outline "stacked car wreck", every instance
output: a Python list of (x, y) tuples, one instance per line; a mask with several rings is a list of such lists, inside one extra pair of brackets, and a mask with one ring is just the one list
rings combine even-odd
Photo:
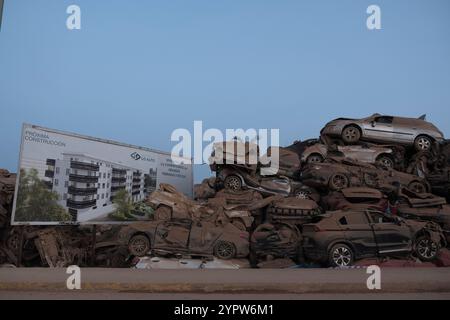
[[(318, 138), (295, 142), (287, 147), (273, 147), (263, 151), (255, 144), (237, 140), (215, 143), (209, 164), (214, 176), (195, 186), (194, 200), (179, 192), (171, 185), (163, 184), (146, 198), (145, 205), (153, 210), (151, 221), (131, 222), (124, 226), (104, 226), (90, 230), (74, 227), (35, 228), (21, 233), (21, 242), (10, 237), (15, 231), (9, 225), (8, 217), (11, 207), (15, 176), (2, 170), (0, 180), (0, 225), (3, 241), (0, 250), (0, 263), (20, 264), (14, 250), (40, 257), (41, 264), (53, 267), (74, 263), (107, 266), (131, 266), (147, 255), (177, 259), (199, 258), (205, 260), (249, 259), (252, 267), (320, 266), (347, 267), (367, 258), (408, 260), (418, 262), (434, 262), (441, 267), (449, 264), (441, 259), (450, 239), (450, 167), (450, 145), (438, 129), (422, 117), (416, 119), (375, 114), (363, 119), (339, 118), (326, 124)], [(273, 153), (279, 154), (273, 171)]]

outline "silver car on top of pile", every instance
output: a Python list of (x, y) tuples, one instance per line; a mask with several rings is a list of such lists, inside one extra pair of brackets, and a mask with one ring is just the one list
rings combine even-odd
[(425, 121), (425, 115), (418, 118), (412, 118), (398, 117), (376, 114), (362, 119), (339, 118), (330, 122), (322, 129), (321, 134), (333, 137), (340, 137), (346, 144), (354, 144), (361, 140), (371, 141), (385, 143), (392, 143), (413, 146), (419, 151), (429, 150), (434, 142), (441, 142), (445, 139), (443, 133), (435, 126), (432, 123)]

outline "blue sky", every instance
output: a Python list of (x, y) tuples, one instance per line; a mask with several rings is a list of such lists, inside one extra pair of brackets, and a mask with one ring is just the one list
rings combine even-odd
[[(170, 140), (171, 132), (177, 128), (193, 129), (193, 120), (203, 120), (205, 128), (280, 128), (281, 145), (290, 144), (293, 140), (316, 137), (326, 121), (341, 116), (362, 117), (375, 112), (415, 117), (424, 113), (449, 137), (450, 95), (450, 0), (398, 0), (394, 1), (364, 0), (309, 0), (305, 1), (219, 0), (90, 1), (84, 0), (6, 0), (0, 42), (0, 166), (13, 171), (17, 170), (21, 123), (25, 122), (170, 151), (174, 144)], [(66, 27), (66, 7), (71, 4), (80, 5), (82, 13), (82, 30), (69, 32)], [(366, 28), (366, 8), (371, 4), (380, 5), (382, 14), (382, 30), (370, 31)], [(208, 167), (195, 168), (197, 181), (209, 174)]]

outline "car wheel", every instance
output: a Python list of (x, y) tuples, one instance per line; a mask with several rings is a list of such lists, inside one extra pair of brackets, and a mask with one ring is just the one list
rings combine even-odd
[(240, 178), (236, 175), (230, 175), (225, 178), (224, 183), (225, 188), (230, 190), (237, 191), (242, 189), (242, 182)]
[(420, 136), (418, 137), (417, 137), (414, 143), (414, 145), (417, 151), (426, 151), (430, 149), (432, 144), (432, 140), (430, 137), (426, 136)]
[(435, 259), (438, 253), (439, 249), (439, 245), (430, 238), (426, 236), (422, 236), (417, 239), (415, 245), (415, 252), (419, 259), (423, 261), (431, 261)]
[(228, 241), (219, 240), (214, 247), (214, 255), (218, 258), (223, 259), (225, 260), (234, 258), (236, 254), (236, 250), (234, 244)]
[(329, 181), (329, 185), (331, 189), (335, 190), (335, 191), (343, 189), (349, 186), (349, 181), (346, 175), (340, 173), (336, 173), (332, 175)]
[(322, 155), (318, 154), (312, 154), (307, 157), (306, 163), (310, 164), (313, 163), (320, 163), (324, 161), (324, 159)]
[(381, 155), (377, 158), (376, 162), (381, 166), (387, 168), (394, 168), (394, 162), (392, 158), (386, 155)]
[(18, 233), (14, 232), (7, 238), (6, 243), (7, 248), (13, 252), (18, 252), (20, 248), (20, 238)]
[(353, 264), (354, 258), (354, 254), (351, 248), (348, 246), (344, 244), (335, 244), (331, 249), (329, 253), (329, 262), (330, 266), (337, 267), (345, 267), (350, 266)]
[(307, 200), (311, 199), (310, 194), (311, 196), (311, 193), (305, 190), (300, 190), (296, 192), (295, 193), (295, 197), (299, 199), (302, 199)]
[(139, 257), (145, 256), (150, 250), (151, 249), (149, 240), (145, 235), (139, 234), (137, 235), (132, 236), (129, 242), (128, 248), (131, 255)]
[(427, 191), (427, 187), (422, 183), (417, 181), (413, 181), (408, 185), (408, 189), (416, 193), (426, 193)]
[(155, 220), (159, 220), (166, 221), (170, 220), (172, 215), (172, 210), (170, 207), (163, 205), (161, 205), (156, 209), (154, 214)]
[(361, 133), (358, 127), (351, 125), (343, 129), (342, 134), (341, 136), (343, 141), (349, 144), (353, 144), (357, 142), (358, 142), (361, 137)]

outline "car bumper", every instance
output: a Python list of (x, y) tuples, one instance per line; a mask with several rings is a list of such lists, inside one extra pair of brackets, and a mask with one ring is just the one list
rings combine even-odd
[(342, 131), (342, 130), (341, 126), (333, 125), (327, 125), (321, 132), (321, 134), (330, 135), (340, 135)]

